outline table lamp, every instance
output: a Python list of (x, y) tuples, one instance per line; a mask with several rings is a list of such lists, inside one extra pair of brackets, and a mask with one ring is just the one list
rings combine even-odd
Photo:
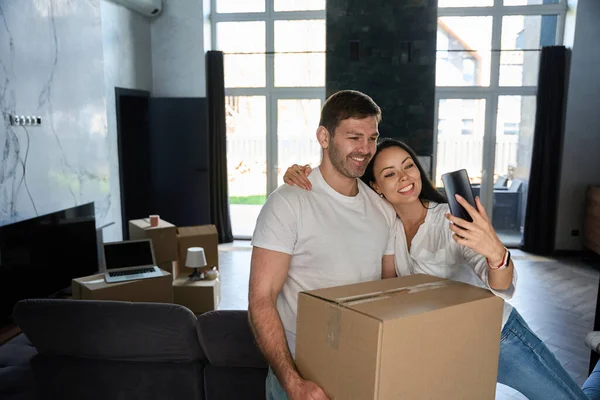
[(198, 270), (198, 268), (206, 267), (207, 265), (206, 257), (204, 251), (203, 247), (191, 247), (187, 249), (187, 254), (185, 266), (189, 268), (194, 268), (194, 272), (189, 276), (190, 280), (199, 280), (203, 279), (202, 274)]

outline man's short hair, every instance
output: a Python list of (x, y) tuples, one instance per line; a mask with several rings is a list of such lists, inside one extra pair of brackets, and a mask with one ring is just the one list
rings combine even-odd
[(377, 123), (381, 122), (382, 116), (380, 107), (375, 103), (371, 97), (361, 92), (353, 90), (342, 90), (331, 95), (326, 101), (321, 111), (319, 125), (324, 127), (329, 131), (330, 135), (334, 134), (335, 130), (343, 120), (351, 118), (361, 119), (373, 116), (376, 117)]

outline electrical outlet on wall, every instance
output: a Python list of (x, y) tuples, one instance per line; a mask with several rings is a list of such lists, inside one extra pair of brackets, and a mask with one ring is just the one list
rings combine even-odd
[(9, 119), (10, 125), (15, 126), (37, 126), (41, 125), (42, 121), (41, 117), (37, 116), (25, 116), (13, 115), (9, 115)]

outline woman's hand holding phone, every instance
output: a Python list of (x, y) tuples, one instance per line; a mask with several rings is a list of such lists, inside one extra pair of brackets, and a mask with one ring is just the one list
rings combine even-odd
[(483, 206), (480, 201), (479, 196), (475, 199), (477, 210), (459, 195), (456, 195), (456, 200), (469, 214), (473, 221), (472, 223), (448, 213), (447, 212), (446, 217), (451, 223), (450, 228), (454, 233), (453, 238), (458, 244), (466, 246), (488, 259), (491, 265), (497, 265), (503, 262), (505, 254), (505, 247), (499, 239)]

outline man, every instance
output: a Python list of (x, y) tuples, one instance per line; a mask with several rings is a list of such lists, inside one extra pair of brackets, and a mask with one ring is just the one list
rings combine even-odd
[(325, 392), (314, 383), (301, 378), (294, 364), (297, 303), (298, 292), (379, 279), (394, 270), (392, 229), (396, 217), (392, 208), (380, 200), (375, 193), (357, 178), (361, 176), (376, 150), (381, 110), (370, 97), (356, 91), (341, 91), (331, 96), (323, 106), (317, 134), (323, 153), (321, 165), (314, 169), (309, 177), (312, 187), (311, 191), (288, 185), (281, 186), (271, 194), (262, 209), (254, 232), (249, 294), (249, 320), (258, 344), (270, 366), (266, 387), (268, 399), (327, 399)]

